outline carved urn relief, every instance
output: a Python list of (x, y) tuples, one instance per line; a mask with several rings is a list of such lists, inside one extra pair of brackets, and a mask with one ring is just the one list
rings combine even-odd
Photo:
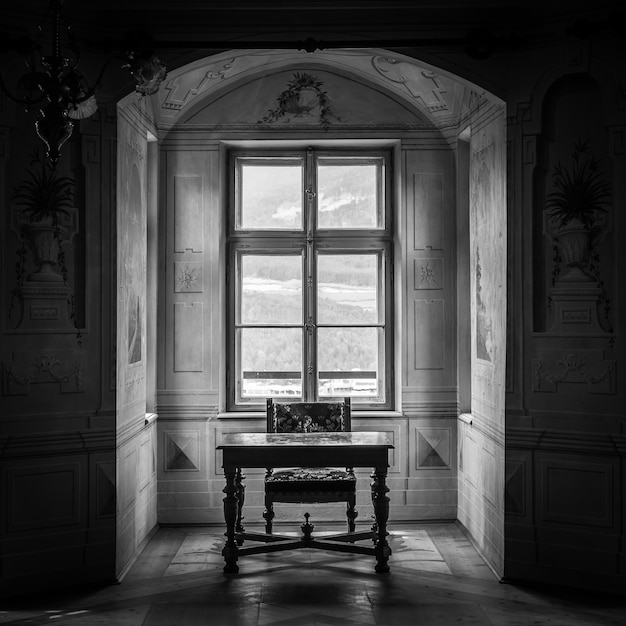
[(592, 242), (591, 233), (579, 219), (572, 219), (568, 223), (557, 228), (553, 234), (554, 241), (560, 252), (562, 262), (565, 268), (559, 273), (558, 283), (581, 283), (596, 282), (589, 272), (589, 261)]
[(320, 99), (317, 90), (306, 87), (301, 89), (298, 93), (290, 97), (285, 101), (284, 108), (285, 111), (296, 116), (300, 116), (304, 114), (308, 114), (317, 107), (320, 105)]
[(32, 254), (33, 260), (36, 266), (36, 270), (28, 275), (28, 280), (36, 282), (63, 282), (63, 277), (57, 270), (58, 264), (60, 240), (60, 234), (66, 230), (60, 226), (55, 227), (50, 219), (34, 222), (24, 223), (21, 228), (22, 234)]
[[(606, 294), (601, 287), (602, 283), (597, 262), (599, 243), (607, 231), (606, 214), (610, 205), (611, 191), (600, 168), (600, 161), (590, 154), (590, 142), (579, 141), (574, 144), (569, 167), (556, 163), (552, 177), (552, 191), (546, 196), (544, 230), (558, 254), (553, 255), (552, 284), (549, 296), (554, 316), (550, 332), (557, 333), (590, 335), (605, 332), (598, 317), (598, 311), (601, 299)], [(595, 252), (596, 263), (591, 262)]]
[[(16, 328), (27, 330), (53, 330), (74, 328), (71, 319), (75, 311), (68, 311), (72, 304), (71, 290), (67, 280), (68, 274), (63, 247), (69, 245), (77, 230), (77, 212), (74, 205), (74, 178), (61, 176), (40, 157), (35, 156), (27, 173), (28, 177), (15, 187), (12, 197), (14, 203), (12, 213), (13, 229), (19, 237), (18, 260), (16, 267), (16, 286), (12, 292), (11, 306), (16, 296), (22, 303), (21, 318)], [(34, 270), (27, 273), (28, 256), (26, 249), (31, 252)]]

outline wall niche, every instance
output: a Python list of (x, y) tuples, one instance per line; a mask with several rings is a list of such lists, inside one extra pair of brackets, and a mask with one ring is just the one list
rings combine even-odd
[[(609, 139), (606, 127), (601, 87), (588, 75), (576, 75), (563, 78), (553, 84), (546, 93), (542, 111), (542, 132), (538, 142), (538, 159), (533, 182), (533, 331), (565, 335), (594, 335), (612, 331), (613, 258), (612, 227), (613, 204)], [(597, 207), (592, 211), (589, 228), (579, 228), (577, 243), (569, 244), (570, 232), (579, 223), (574, 219), (565, 224), (549, 209), (571, 207), (574, 203)]]

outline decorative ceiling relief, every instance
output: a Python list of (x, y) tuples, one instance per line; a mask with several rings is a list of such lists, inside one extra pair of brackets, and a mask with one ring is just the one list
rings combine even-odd
[(181, 124), (220, 130), (229, 129), (239, 131), (256, 124), (302, 126), (322, 125), (324, 129), (340, 119), (342, 124), (362, 128), (443, 129), (456, 128), (460, 116), (467, 111), (469, 93), (475, 86), (399, 53), (390, 56), (383, 50), (374, 49), (352, 50), (324, 50), (312, 54), (299, 51), (258, 49), (254, 50), (227, 50), (169, 72), (159, 92), (160, 127), (165, 130)]
[(266, 116), (257, 123), (273, 123), (283, 119), (288, 123), (294, 118), (317, 117), (320, 126), (327, 131), (331, 124), (331, 120), (340, 121), (339, 117), (333, 112), (328, 94), (323, 87), (323, 82), (317, 77), (310, 74), (296, 72), (286, 86), (285, 90), (281, 92), (277, 98), (277, 104), (276, 108), (269, 110)]
[(448, 91), (439, 75), (435, 73), (405, 61), (401, 61), (392, 57), (375, 56), (371, 59), (373, 67), (384, 77), (392, 82), (400, 84), (431, 113), (441, 112), (450, 110), (444, 96)]
[(229, 77), (229, 73), (237, 61), (237, 57), (232, 57), (227, 60), (212, 64), (208, 68), (204, 67), (198, 71), (188, 73), (170, 80), (163, 84), (162, 91), (165, 95), (161, 103), (161, 108), (167, 110), (180, 111), (196, 97), (209, 89), (210, 85), (215, 81), (224, 79)]

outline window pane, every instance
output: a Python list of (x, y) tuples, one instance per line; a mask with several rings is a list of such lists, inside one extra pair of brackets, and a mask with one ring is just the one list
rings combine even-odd
[(298, 230), (302, 228), (302, 167), (298, 164), (260, 164), (247, 162), (241, 165), (241, 196), (239, 204), (240, 213), (237, 225), (238, 229), (248, 230), (261, 229), (277, 229)]
[(241, 358), (239, 367), (242, 398), (259, 397), (302, 397), (302, 329), (246, 328), (239, 330)]
[(379, 357), (379, 339), (382, 335), (382, 330), (377, 328), (318, 328), (318, 392), (320, 397), (350, 395), (379, 398), (382, 387), (378, 374), (380, 358)]
[(301, 256), (291, 255), (249, 255), (240, 256), (241, 272), (241, 324), (302, 324), (302, 263)]
[(378, 254), (345, 254), (339, 255), (320, 253), (318, 257), (318, 291), (317, 295), (318, 323), (322, 324), (345, 323), (378, 323)]
[(378, 228), (383, 225), (379, 209), (379, 184), (380, 166), (370, 163), (359, 164), (352, 161), (344, 163), (337, 160), (319, 160), (317, 169), (318, 179), (318, 209), (317, 222), (318, 228), (326, 229), (347, 228)]

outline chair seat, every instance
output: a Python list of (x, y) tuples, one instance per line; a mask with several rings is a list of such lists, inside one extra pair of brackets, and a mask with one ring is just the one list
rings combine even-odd
[(345, 470), (333, 468), (289, 468), (276, 471), (265, 479), (267, 492), (288, 491), (298, 491), (312, 489), (319, 492), (349, 490), (354, 490), (356, 485), (356, 477)]

